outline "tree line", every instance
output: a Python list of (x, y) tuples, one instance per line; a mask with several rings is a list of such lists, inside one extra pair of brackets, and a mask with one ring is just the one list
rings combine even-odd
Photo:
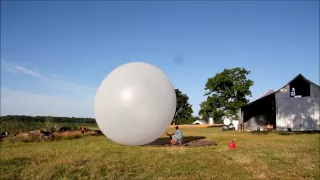
[[(0, 119), (1, 122), (20, 123), (45, 123), (47, 120), (48, 116), (33, 116), (15, 115), (9, 115), (5, 116), (1, 116)], [(53, 123), (75, 123), (92, 124), (96, 124), (96, 120), (93, 118), (85, 118), (67, 117), (51, 117), (50, 115), (50, 121)]]
[(0, 132), (7, 132), (15, 134), (21, 132), (25, 132), (38, 130), (39, 129), (51, 131), (53, 130), (57, 130), (57, 128), (66, 127), (69, 129), (74, 130), (79, 130), (79, 126), (84, 125), (95, 125), (96, 123), (95, 119), (91, 118), (60, 117), (44, 116), (28, 116), (20, 115), (22, 116), (14, 115), (9, 115), (5, 116), (1, 116), (0, 119)]
[[(246, 98), (251, 95), (250, 87), (253, 86), (253, 81), (247, 78), (250, 73), (247, 69), (236, 67), (238, 68), (224, 69), (223, 71), (208, 79), (205, 85), (204, 90), (206, 91), (204, 95), (208, 98), (200, 104), (200, 110), (197, 114), (206, 122), (211, 116), (216, 123), (221, 123), (223, 118), (226, 117), (238, 119), (238, 109), (250, 101)], [(172, 124), (178, 125), (179, 124), (189, 124), (200, 118), (192, 115), (193, 113), (192, 106), (189, 102), (189, 98), (187, 94), (182, 92), (178, 89), (175, 89), (177, 104), (176, 110)], [(2, 116), (0, 122), (18, 122), (28, 123), (35, 122), (42, 123), (46, 122), (46, 116), (19, 116)], [(94, 118), (59, 117), (58, 117), (51, 117), (51, 123), (72, 123), (93, 124), (97, 124)]]

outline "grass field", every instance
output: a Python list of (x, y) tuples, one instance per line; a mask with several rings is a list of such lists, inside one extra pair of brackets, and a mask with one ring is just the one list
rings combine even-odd
[[(1, 179), (116, 179), (208, 179), (279, 179), (320, 179), (319, 154), (319, 134), (269, 133), (256, 133), (228, 131), (221, 132), (219, 128), (182, 128), (185, 137), (216, 141), (219, 145), (204, 147), (184, 147), (122, 146), (114, 143), (102, 136), (87, 136), (77, 139), (46, 142), (17, 143), (3, 142), (1, 146)], [(228, 143), (236, 137), (237, 149), (228, 149)], [(173, 128), (168, 130), (172, 132)]]

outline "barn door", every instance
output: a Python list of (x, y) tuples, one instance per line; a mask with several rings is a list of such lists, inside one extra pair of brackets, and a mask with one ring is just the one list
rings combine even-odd
[(301, 121), (301, 117), (302, 116), (298, 115), (294, 117), (293, 124), (293, 129), (301, 129), (302, 126)]
[(292, 111), (292, 107), (290, 103), (290, 99), (277, 99), (276, 104), (276, 112), (277, 128), (286, 130), (289, 128), (291, 128), (292, 129), (294, 125), (293, 120)]
[(310, 104), (306, 98), (293, 98), (294, 110), (295, 120), (295, 124), (294, 129), (301, 130), (305, 130), (312, 129), (312, 121), (310, 116), (309, 107)]
[(300, 129), (302, 128), (301, 119), (302, 119), (301, 116), (302, 109), (301, 105), (302, 107), (301, 100), (299, 99), (291, 98), (291, 99), (293, 106), (294, 117), (293, 122), (293, 129), (298, 130), (296, 129)]
[(309, 122), (310, 120), (311, 119), (307, 117), (309, 116), (308, 110), (310, 110), (306, 107), (308, 107), (308, 100), (303, 98), (303, 99), (300, 100), (301, 108), (300, 114), (301, 116), (300, 122), (301, 124), (301, 129), (306, 130), (310, 129), (311, 123)]

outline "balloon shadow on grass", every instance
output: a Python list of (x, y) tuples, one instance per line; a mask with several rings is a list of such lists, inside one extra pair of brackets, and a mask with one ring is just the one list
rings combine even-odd
[(320, 134), (320, 131), (297, 131), (293, 132), (283, 131), (282, 132), (280, 131), (276, 133), (278, 133), (278, 134), (283, 136), (296, 135), (311, 134)]
[[(159, 138), (156, 140), (148, 144), (144, 145), (145, 146), (166, 146), (171, 145), (170, 139), (171, 140), (169, 137), (162, 137), (164, 138)], [(207, 138), (203, 136), (187, 136), (183, 138), (183, 144), (190, 143), (188, 142), (198, 141), (202, 139), (203, 139)]]
[(320, 131), (290, 131), (292, 132), (288, 131), (252, 131), (251, 134), (260, 135), (267, 135), (273, 133), (277, 133), (279, 135), (284, 136), (295, 135), (310, 134), (320, 134)]

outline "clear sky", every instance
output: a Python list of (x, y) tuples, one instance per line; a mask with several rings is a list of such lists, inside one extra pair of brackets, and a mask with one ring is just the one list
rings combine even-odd
[(97, 89), (105, 76), (118, 66), (128, 62), (139, 61), (150, 63), (158, 67), (166, 73), (175, 87), (188, 95), (193, 106), (194, 114), (198, 114), (200, 104), (204, 99), (204, 86), (208, 78), (213, 76), (225, 68), (243, 67), (251, 71), (249, 78), (254, 81), (251, 100), (255, 99), (271, 88), (278, 89), (300, 73), (313, 82), (319, 84), (319, 1), (269, 1), (261, 2), (255, 1), (229, 2), (171, 2), (167, 1), (149, 2), (144, 1), (136, 2), (79, 1), (75, 2), (17, 2), (1, 1), (1, 115), (13, 114), (38, 115), (71, 116), (78, 117), (93, 117), (93, 100)]

